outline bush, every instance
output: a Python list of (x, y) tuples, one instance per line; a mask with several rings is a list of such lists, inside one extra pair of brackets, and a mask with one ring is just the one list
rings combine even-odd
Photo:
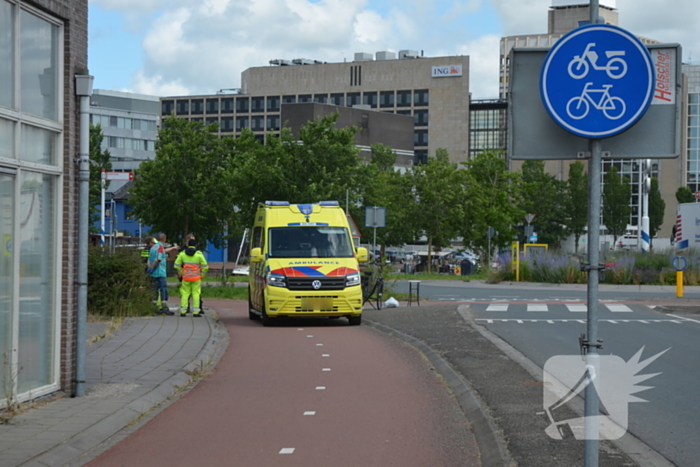
[(155, 311), (152, 301), (152, 290), (149, 276), (144, 271), (145, 266), (142, 261), (138, 250), (131, 248), (120, 248), (113, 254), (100, 247), (90, 247), (88, 254), (88, 282), (87, 299), (88, 313), (94, 315), (120, 317), (152, 315)]

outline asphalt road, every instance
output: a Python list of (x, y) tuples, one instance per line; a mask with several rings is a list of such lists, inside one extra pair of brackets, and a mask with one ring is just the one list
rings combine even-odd
[(247, 318), (247, 302), (207, 300), (207, 306), (215, 308), (230, 334), (230, 344), (219, 364), (203, 381), (124, 440), (89, 464), (93, 466), (216, 466), (227, 465), (250, 466), (464, 466), (480, 466), (479, 453), (469, 424), (446, 384), (414, 348), (365, 326), (349, 326), (346, 319), (287, 320), (274, 327), (265, 327)]
[[(650, 389), (634, 394), (648, 403), (629, 403), (629, 431), (679, 466), (695, 466), (700, 456), (700, 446), (697, 442), (697, 432), (700, 425), (696, 416), (700, 411), (700, 400), (697, 396), (697, 389), (700, 385), (700, 360), (698, 356), (700, 337), (700, 320), (695, 316), (669, 315), (638, 302), (606, 301), (599, 305), (599, 334), (604, 346), (600, 354), (620, 356), (627, 362), (642, 348), (641, 361), (668, 349), (668, 351), (637, 374), (660, 374), (639, 384)], [(558, 355), (579, 355), (578, 336), (586, 331), (586, 302), (540, 301), (499, 301), (470, 303), (470, 311), (476, 323), (482, 325), (521, 352), (538, 366), (543, 367), (549, 358)]]

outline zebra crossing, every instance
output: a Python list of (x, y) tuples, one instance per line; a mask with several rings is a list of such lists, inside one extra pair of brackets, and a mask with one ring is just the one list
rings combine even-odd
[[(587, 313), (588, 309), (587, 305), (575, 304), (554, 304), (529, 303), (525, 304), (527, 312), (531, 313), (546, 312), (550, 312), (550, 306), (559, 308), (563, 306), (571, 313)], [(510, 309), (515, 311), (518, 309), (522, 308), (522, 305), (515, 305), (507, 303), (492, 303), (487, 306), (485, 311), (490, 312), (508, 312)], [(631, 313), (633, 310), (628, 306), (624, 304), (618, 304), (608, 303), (606, 304), (601, 304), (600, 307), (604, 307), (609, 311), (615, 313)]]

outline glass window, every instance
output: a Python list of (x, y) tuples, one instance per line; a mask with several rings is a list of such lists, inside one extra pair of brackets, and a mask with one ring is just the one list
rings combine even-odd
[(402, 107), (411, 106), (411, 100), (412, 94), (410, 90), (405, 90), (403, 91), (397, 91), (397, 105), (398, 107)]
[(233, 113), (234, 109), (234, 99), (232, 98), (224, 98), (222, 99), (221, 100), (221, 113), (227, 113), (225, 114)]
[(206, 102), (206, 112), (209, 113), (218, 113), (219, 109), (219, 100), (217, 99), (207, 99)]
[(156, 122), (154, 121), (147, 121), (147, 130), (151, 132), (155, 132), (156, 130)]
[(340, 227), (278, 227), (269, 229), (269, 258), (328, 258), (353, 257), (352, 241), (346, 228)]
[(280, 110), (280, 96), (269, 96), (266, 98), (267, 106), (267, 111), (271, 111), (276, 112)]
[(240, 131), (246, 128), (249, 128), (249, 117), (247, 116), (237, 116), (236, 119), (236, 131)]
[(287, 96), (283, 96), (283, 98), (282, 102), (286, 104), (287, 103), (296, 103), (296, 96), (294, 95), (285, 95)]
[(414, 104), (417, 106), (427, 106), (429, 103), (429, 92), (426, 88), (422, 90), (415, 90), (414, 95)]
[(164, 115), (169, 116), (174, 110), (174, 101), (172, 100), (163, 100), (161, 103), (161, 114)]
[(328, 101), (328, 94), (315, 94), (314, 97), (314, 102), (319, 103), (326, 104)]
[[(0, 295), (5, 303), (0, 310), (0, 355), (3, 355), (3, 361), (9, 360), (12, 353), (12, 343), (13, 327), (12, 316), (13, 288), (14, 279), (13, 272), (13, 256), (14, 252), (12, 248), (5, 248), (5, 243), (13, 238), (15, 196), (14, 192), (15, 182), (15, 177), (0, 172), (0, 238), (3, 242), (3, 252), (0, 256)], [(6, 384), (0, 384), (0, 399), (7, 397), (13, 389)], [(0, 16), (3, 11), (0, 7)], [(4, 372), (0, 372), (1, 378)]]
[(204, 103), (203, 99), (193, 99), (191, 102), (191, 113), (194, 115), (199, 115), (203, 113), (204, 111)]
[(20, 158), (24, 161), (45, 164), (49, 165), (57, 163), (56, 146), (56, 134), (50, 131), (25, 125), (21, 125), (22, 136), (21, 151)]
[(21, 110), (30, 114), (54, 120), (58, 120), (58, 71), (56, 67), (58, 60), (58, 40), (59, 28), (25, 11), (20, 11), (20, 54), (21, 84)]
[(312, 102), (312, 96), (309, 94), (305, 94), (303, 95), (299, 95), (298, 103), (307, 103)]
[(427, 126), (428, 124), (428, 110), (416, 110), (414, 113), (414, 125), (417, 126)]
[(0, 118), (0, 157), (10, 158), (14, 158), (14, 123), (8, 120)]
[(278, 115), (269, 115), (268, 114), (266, 127), (267, 131), (278, 131), (280, 128), (280, 116)]
[(342, 93), (335, 93), (330, 95), (330, 103), (337, 106), (344, 106), (344, 94)]
[(206, 120), (206, 125), (217, 124), (219, 123), (219, 121), (218, 117), (207, 117)]
[(221, 120), (221, 132), (232, 132), (233, 130), (233, 117), (222, 117)]
[(250, 108), (250, 98), (248, 97), (240, 97), (236, 98), (236, 111), (239, 112), (249, 112)]
[(696, 93), (691, 93), (693, 94), (689, 94), (689, 102), (695, 104), (700, 103), (700, 94)]
[(177, 115), (185, 115), (189, 114), (189, 101), (187, 100), (177, 100), (176, 105), (176, 111)]
[(376, 108), (377, 106), (377, 92), (367, 92), (363, 93), (363, 104), (371, 106), (372, 108)]
[(0, 4), (0, 105), (14, 109), (14, 68), (15, 64), (14, 55), (14, 20), (13, 5), (3, 1)]
[(18, 393), (23, 393), (51, 383), (55, 380), (53, 372), (55, 309), (54, 297), (55, 277), (55, 254), (58, 247), (55, 240), (55, 193), (56, 177), (23, 171), (20, 180), (20, 210), (23, 214), (23, 219), (20, 225), (19, 241), (15, 243), (19, 256), (20, 267), (19, 282), (19, 340), (17, 344), (18, 365), (22, 370), (17, 374)]
[[(138, 119), (131, 119), (131, 129), (136, 130), (141, 130), (141, 124), (142, 120)], [(145, 126), (144, 129), (145, 131)]]
[(428, 131), (426, 130), (415, 130), (414, 135), (414, 146), (427, 146), (428, 144)]
[(348, 93), (347, 96), (347, 105), (348, 107), (352, 107), (356, 105), (360, 105), (360, 102), (361, 96), (359, 92), (355, 93)]
[(690, 105), (689, 108), (689, 114), (692, 115), (700, 115), (700, 105)]
[(264, 117), (262, 116), (256, 116), (252, 117), (252, 122), (251, 129), (254, 131), (263, 131), (265, 130), (264, 125)]
[(395, 92), (393, 91), (382, 91), (380, 94), (380, 107), (394, 107), (395, 101)]
[(263, 112), (264, 110), (264, 102), (265, 98), (261, 96), (259, 97), (253, 97), (251, 101), (251, 112)]

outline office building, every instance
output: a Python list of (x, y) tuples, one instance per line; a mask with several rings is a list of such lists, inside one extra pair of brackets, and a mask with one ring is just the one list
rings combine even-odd
[(286, 60), (278, 59), (270, 61), (271, 66), (249, 68), (242, 73), (242, 87), (231, 94), (161, 98), (161, 115), (166, 116), (174, 111), (176, 116), (202, 120), (206, 123), (219, 122), (222, 134), (238, 135), (243, 128), (250, 128), (262, 140), (266, 132), (278, 132), (282, 125), (281, 110), (284, 104), (315, 103), (347, 107), (365, 106), (372, 111), (412, 116), (414, 121), (413, 147), (417, 161), (426, 160), (428, 154), (434, 155), (437, 148), (446, 148), (452, 160), (460, 162), (468, 158), (469, 94), (469, 60), (467, 56), (438, 57), (424, 57), (416, 51), (402, 50), (398, 54), (391, 52), (357, 53), (353, 62), (327, 63), (302, 59)]

